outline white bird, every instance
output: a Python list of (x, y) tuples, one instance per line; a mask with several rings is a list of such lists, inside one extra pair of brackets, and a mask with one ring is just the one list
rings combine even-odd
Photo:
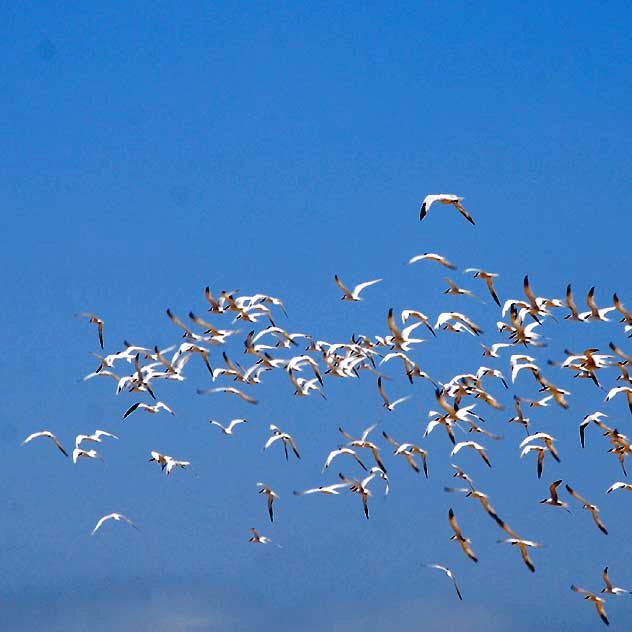
[(559, 500), (557, 491), (557, 487), (562, 483), (562, 478), (552, 483), (549, 488), (550, 497), (539, 501), (542, 504), (547, 504), (551, 506), (559, 507), (564, 509), (570, 513), (570, 511), (568, 508), (568, 503)]
[(239, 397), (245, 401), (252, 404), (257, 404), (259, 401), (251, 397), (236, 388), (232, 387), (216, 387), (218, 388), (204, 389), (197, 389), (197, 393), (201, 395), (222, 392), (235, 395)]
[(331, 451), (327, 457), (324, 465), (322, 471), (323, 472), (329, 467), (334, 458), (340, 455), (348, 455), (352, 456), (361, 467), (366, 471), (367, 469), (366, 467), (359, 458), (354, 450), (350, 448), (346, 447), (342, 447), (335, 450)]
[(491, 464), (485, 452), (485, 448), (479, 444), (473, 441), (466, 441), (464, 442), (460, 442), (455, 445), (450, 454), (451, 457), (458, 453), (462, 448), (466, 447), (470, 447), (476, 450), (485, 463), (491, 468)]
[(601, 590), (601, 593), (616, 595), (631, 594), (631, 591), (617, 587), (613, 587), (608, 575), (608, 566), (606, 566), (603, 571), (602, 576), (605, 584), (605, 588)]
[(298, 496), (319, 493), (327, 495), (338, 495), (341, 493), (337, 490), (344, 488), (348, 488), (346, 483), (339, 483), (326, 486), (322, 486), (315, 488), (308, 489), (303, 491), (294, 491), (293, 494)]
[(79, 448), (81, 443), (84, 441), (95, 442), (102, 443), (101, 437), (107, 437), (119, 440), (119, 437), (111, 433), (101, 430), (96, 430), (93, 434), (89, 435), (81, 434), (76, 436), (75, 441), (75, 447)]
[[(250, 528), (252, 535), (248, 542), (266, 544), (273, 543), (269, 537), (260, 535), (255, 528)], [(282, 545), (276, 544), (277, 547), (281, 548)]]
[(103, 329), (104, 321), (95, 315), (87, 312), (83, 312), (78, 314), (79, 317), (84, 317), (89, 318), (88, 323), (97, 325), (99, 341), (101, 349), (105, 348), (104, 347), (103, 338)]
[(94, 449), (86, 451), (79, 448), (74, 448), (72, 455), (73, 463), (76, 464), (78, 459), (82, 457), (85, 458), (94, 458), (103, 460), (102, 456)]
[(611, 388), (608, 392), (604, 401), (608, 401), (618, 394), (625, 393), (627, 398), (628, 405), (631, 413), (632, 413), (632, 387), (628, 386), (621, 387), (617, 387)]
[(288, 461), (288, 443), (298, 459), (301, 458), (296, 446), (294, 439), (291, 435), (282, 431), (276, 426), (274, 424), (270, 424), (269, 429), (273, 434), (266, 442), (263, 449), (264, 451), (276, 441), (278, 440), (282, 441), (286, 458)]
[(45, 431), (35, 432), (30, 435), (23, 441), (21, 445), (25, 445), (25, 444), (38, 437), (50, 438), (60, 451), (68, 458), (68, 454), (61, 444), (57, 438), (52, 432), (44, 430)]
[(606, 493), (610, 493), (619, 489), (622, 489), (628, 491), (632, 491), (632, 484), (624, 482), (619, 481), (614, 483), (613, 483), (608, 489)]
[(605, 602), (603, 598), (599, 597), (593, 593), (573, 584), (571, 586), (571, 590), (585, 595), (583, 599), (591, 601), (594, 603), (598, 613), (603, 622), (607, 625), (610, 625), (605, 611), (604, 604)]
[(411, 395), (404, 396), (397, 399), (392, 402), (390, 402), (382, 386), (382, 379), (380, 375), (377, 381), (379, 394), (382, 398), (384, 402), (383, 406), (389, 411), (393, 411), (396, 406), (401, 403), (411, 398)]
[(498, 540), (498, 543), (508, 543), (519, 548), (520, 549), (523, 560), (530, 571), (535, 572), (535, 568), (531, 560), (528, 555), (527, 551), (527, 547), (533, 547), (540, 548), (544, 546), (544, 545), (531, 541), (522, 539), (515, 537), (502, 540)]
[(219, 422), (215, 420), (209, 420), (209, 423), (216, 426), (220, 428), (222, 432), (226, 435), (232, 435), (235, 427), (239, 424), (243, 423), (247, 423), (247, 419), (236, 418), (238, 419), (232, 419), (229, 424), (225, 427)]
[(414, 256), (409, 259), (408, 264), (413, 264), (419, 261), (423, 260), (427, 260), (434, 261), (452, 270), (456, 269), (456, 266), (447, 260), (446, 258), (439, 254), (435, 253), (423, 253), (423, 254)]
[(358, 284), (350, 291), (339, 279), (338, 275), (334, 275), (334, 279), (336, 284), (340, 288), (343, 293), (341, 300), (354, 301), (358, 301), (363, 300), (359, 295), (362, 290), (383, 280), (381, 279), (377, 279)]
[(473, 219), (460, 203), (465, 198), (450, 194), (442, 193), (440, 194), (431, 194), (426, 196), (423, 201), (420, 210), (420, 221), (423, 220), (433, 202), (438, 202), (445, 204), (453, 205), (473, 226), (475, 223)]
[(452, 581), (458, 597), (461, 601), (463, 599), (455, 578), (453, 572), (449, 569), (445, 567), (438, 564), (423, 564), (423, 566), (430, 568), (434, 568), (439, 570), (445, 573)]
[(102, 526), (105, 521), (112, 519), (116, 521), (124, 521), (126, 522), (139, 531), (139, 528), (128, 518), (122, 514), (118, 513), (111, 513), (100, 518), (92, 532), (91, 535), (94, 535), (98, 529)]
[(183, 469), (192, 465), (189, 461), (187, 461), (174, 459), (173, 457), (165, 455), (164, 459), (166, 460), (166, 474), (169, 475), (174, 468), (178, 467)]
[(468, 268), (464, 270), (464, 273), (473, 273), (474, 278), (480, 278), (485, 280), (488, 290), (495, 303), (496, 303), (500, 308), (501, 304), (493, 286), (493, 279), (499, 276), (497, 273), (492, 273), (476, 268)]
[(256, 485), (261, 488), (258, 493), (261, 494), (265, 494), (267, 497), (267, 503), (268, 511), (271, 522), (273, 522), (273, 503), (275, 498), (279, 498), (279, 496), (274, 490), (264, 483), (260, 482), (257, 482)]
[(155, 414), (162, 410), (166, 411), (172, 415), (175, 415), (175, 412), (168, 406), (161, 401), (157, 401), (154, 405), (149, 405), (142, 402), (138, 402), (134, 404), (124, 413), (123, 418), (124, 419), (131, 415), (135, 411), (139, 409), (144, 410), (148, 413)]

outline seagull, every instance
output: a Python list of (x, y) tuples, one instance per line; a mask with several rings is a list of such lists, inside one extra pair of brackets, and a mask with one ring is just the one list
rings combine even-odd
[(392, 402), (390, 402), (382, 386), (382, 378), (381, 376), (377, 378), (378, 389), (379, 393), (382, 398), (384, 402), (384, 406), (388, 411), (393, 411), (396, 406), (401, 403), (411, 398), (411, 394), (397, 399)]
[(456, 269), (456, 266), (450, 262), (443, 256), (435, 253), (423, 253), (423, 254), (414, 256), (408, 260), (408, 264), (412, 264), (422, 260), (427, 260), (434, 261), (447, 268), (452, 270)]
[(103, 329), (104, 321), (95, 315), (91, 313), (87, 312), (82, 312), (77, 315), (80, 317), (84, 317), (89, 319), (89, 323), (97, 325), (99, 341), (101, 349), (105, 348), (104, 347), (103, 336)]
[(631, 594), (632, 592), (628, 590), (617, 587), (613, 587), (608, 575), (608, 566), (606, 566), (603, 571), (602, 576), (605, 584), (605, 588), (601, 590), (601, 593), (616, 595)]
[(68, 454), (61, 444), (57, 438), (52, 432), (44, 430), (44, 431), (37, 432), (33, 433), (26, 438), (21, 445), (24, 445), (34, 439), (38, 437), (43, 437), (50, 438), (60, 451), (68, 458)]
[(261, 482), (257, 482), (256, 485), (261, 488), (258, 493), (267, 495), (267, 501), (268, 511), (271, 522), (273, 522), (273, 505), (274, 499), (280, 497), (277, 493), (267, 485)]
[(551, 506), (561, 507), (570, 513), (570, 511), (568, 508), (568, 503), (559, 500), (557, 492), (557, 488), (562, 482), (562, 478), (552, 483), (549, 488), (550, 497), (539, 501), (542, 504), (547, 504)]
[(82, 457), (87, 458), (95, 458), (103, 460), (102, 456), (94, 449), (86, 451), (79, 448), (74, 448), (72, 455), (73, 463), (77, 463), (78, 458)]
[(470, 447), (476, 450), (485, 463), (491, 468), (491, 464), (485, 452), (485, 448), (479, 444), (473, 441), (463, 441), (465, 442), (460, 442), (455, 445), (450, 454), (451, 457), (457, 453), (464, 447)]
[(473, 219), (460, 203), (465, 198), (450, 194), (442, 193), (440, 194), (431, 194), (426, 196), (423, 201), (420, 210), (420, 221), (424, 219), (431, 205), (435, 202), (439, 202), (443, 204), (449, 204), (454, 206), (473, 226), (475, 223)]
[(604, 604), (604, 599), (598, 596), (591, 592), (572, 584), (571, 586), (571, 590), (585, 595), (584, 599), (591, 601), (594, 603), (598, 613), (603, 622), (607, 625), (610, 625), (605, 611)]
[(367, 469), (366, 467), (359, 458), (354, 450), (350, 448), (346, 447), (342, 447), (332, 451), (328, 455), (324, 465), (322, 471), (323, 472), (328, 468), (335, 457), (346, 454), (352, 456), (361, 467), (366, 471)]
[(438, 564), (424, 564), (422, 565), (428, 568), (434, 568), (440, 570), (446, 574), (453, 582), (458, 597), (461, 601), (463, 599), (455, 578), (453, 572), (449, 569), (445, 567)]
[(215, 387), (217, 388), (203, 389), (197, 389), (197, 394), (204, 395), (212, 393), (222, 392), (235, 395), (239, 397), (245, 401), (252, 404), (257, 404), (259, 400), (252, 398), (236, 388), (232, 387)]
[(377, 279), (369, 281), (356, 285), (351, 292), (346, 287), (339, 279), (338, 275), (334, 275), (335, 284), (336, 283), (343, 293), (341, 300), (354, 301), (358, 301), (363, 300), (359, 295), (361, 291), (365, 288), (378, 283), (383, 279)]
[[(249, 540), (249, 542), (256, 543), (266, 544), (273, 543), (269, 537), (260, 535), (256, 529), (257, 528), (250, 528), (252, 535)], [(277, 547), (281, 548), (282, 545), (276, 544)]]
[(531, 541), (514, 537), (502, 540), (498, 540), (498, 543), (509, 543), (514, 546), (520, 548), (522, 558), (528, 568), (533, 572), (535, 572), (535, 568), (531, 560), (528, 555), (527, 551), (527, 547), (535, 547), (540, 548), (544, 546), (544, 545)]
[(76, 436), (75, 443), (75, 447), (79, 448), (81, 443), (84, 441), (96, 442), (101, 443), (101, 437), (107, 437), (115, 439), (119, 439), (119, 437), (111, 433), (101, 430), (96, 430), (93, 434), (89, 435), (81, 434)]
[(149, 405), (142, 402), (138, 402), (134, 404), (124, 413), (123, 418), (124, 419), (131, 415), (135, 411), (139, 409), (145, 410), (147, 413), (154, 414), (158, 413), (160, 410), (164, 410), (172, 415), (175, 415), (175, 412), (168, 406), (161, 401), (157, 401), (154, 405)]
[(243, 423), (247, 423), (247, 419), (238, 418), (230, 421), (230, 423), (225, 427), (219, 422), (215, 420), (209, 420), (209, 423), (216, 426), (220, 428), (224, 435), (232, 435), (235, 427), (239, 424)]
[(111, 513), (100, 518), (92, 532), (91, 535), (94, 535), (104, 522), (110, 519), (117, 521), (124, 521), (126, 522), (139, 531), (139, 528), (128, 518), (122, 514), (118, 513)]
[(266, 442), (263, 449), (264, 451), (277, 440), (281, 440), (283, 444), (286, 460), (288, 460), (288, 443), (299, 460), (301, 458), (296, 446), (295, 442), (292, 436), (287, 433), (282, 432), (278, 427), (271, 423), (269, 427), (273, 434)]
[(461, 546), (463, 550), (468, 557), (475, 562), (479, 561), (469, 546), (471, 542), (470, 539), (463, 536), (461, 531), (456, 521), (452, 507), (449, 510), (449, 521), (450, 525), (454, 531), (456, 535), (451, 536), (450, 540), (454, 540), (458, 542)]
[(594, 521), (600, 530), (606, 535), (608, 535), (608, 532), (605, 526), (600, 520), (598, 514), (599, 510), (596, 505), (591, 504), (582, 497), (576, 492), (567, 484), (565, 486), (568, 492), (575, 498), (582, 503), (583, 507), (582, 508), (590, 512), (592, 516)]

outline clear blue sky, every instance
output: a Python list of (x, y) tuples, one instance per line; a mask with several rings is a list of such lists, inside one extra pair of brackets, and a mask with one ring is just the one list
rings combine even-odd
[[(331, 3), (49, 3), (12, 5), (0, 11), (2, 157), (0, 172), (3, 355), (0, 361), (0, 443), (4, 466), (0, 629), (23, 631), (301, 630), (346, 632), (390, 628), (434, 630), (594, 630), (601, 626), (593, 607), (568, 589), (571, 582), (599, 591), (601, 569), (608, 563), (615, 583), (632, 588), (632, 548), (629, 542), (632, 496), (603, 493), (622, 473), (596, 431), (581, 451), (576, 425), (589, 411), (604, 410), (622, 432), (629, 432), (630, 416), (624, 401), (603, 402), (604, 392), (549, 367), (551, 379), (572, 391), (571, 407), (532, 411), (535, 428), (557, 435), (562, 463), (547, 462), (541, 482), (530, 459), (519, 460), (520, 427), (507, 425), (512, 394), (538, 395), (525, 375), (508, 391), (492, 386), (508, 408), (485, 413), (489, 428), (504, 435), (504, 442), (488, 441), (492, 471), (470, 453), (456, 457), (519, 534), (548, 545), (532, 554), (537, 572), (529, 573), (514, 550), (494, 542), (503, 535), (474, 502), (441, 491), (451, 480), (448, 440), (437, 431), (421, 442), (428, 411), (436, 405), (430, 383), (409, 384), (391, 364), (388, 392), (414, 396), (391, 414), (383, 409), (372, 379), (325, 381), (326, 397), (295, 398), (283, 375), (265, 375), (257, 408), (224, 395), (198, 397), (194, 389), (209, 386), (208, 374), (193, 358), (184, 383), (160, 385), (157, 395), (176, 410), (177, 416), (135, 414), (122, 423), (122, 414), (138, 397), (114, 394), (114, 382), (80, 379), (95, 368), (96, 332), (74, 313), (91, 310), (105, 319), (106, 351), (118, 351), (124, 339), (151, 346), (180, 342), (164, 310), (205, 312), (204, 286), (282, 296), (290, 317), (279, 324), (331, 341), (347, 341), (352, 333), (385, 334), (387, 308), (466, 311), (485, 328), (485, 343), (499, 341), (496, 306), (442, 294), (444, 270), (432, 264), (402, 265), (415, 253), (438, 251), (462, 268), (475, 265), (501, 274), (496, 286), (502, 299), (520, 296), (525, 273), (539, 295), (560, 297), (570, 281), (579, 303), (593, 284), (599, 304), (608, 304), (614, 290), (632, 307), (630, 233), (632, 98), (632, 15), (627, 3), (559, 3), (519, 8), (502, 3), (368, 3), (354, 7)], [(337, 426), (357, 432), (377, 419), (397, 439), (423, 443), (430, 453), (428, 481), (383, 450), (393, 489), (385, 499), (376, 485), (368, 522), (355, 496), (294, 498), (291, 491), (335, 481), (337, 471), (354, 472), (344, 461), (321, 477), (324, 456), (341, 442)], [(415, 350), (417, 359), (438, 381), (477, 368), (481, 361), (478, 339), (445, 333)], [(542, 364), (571, 350), (627, 343), (618, 324), (549, 322), (543, 330), (550, 346), (535, 353)], [(19, 447), (25, 436), (46, 427), (70, 447), (76, 434), (102, 428), (120, 435), (120, 441), (98, 446), (106, 461), (71, 463), (44, 441)], [(611, 534), (605, 538), (576, 504), (571, 515), (538, 504), (553, 479), (562, 478), (598, 505)], [(477, 223), (473, 228), (451, 209), (434, 207), (421, 224), (417, 212), (424, 194), (458, 192)], [(260, 453), (272, 422), (293, 433), (304, 458), (286, 463), (278, 449)], [(334, 272), (350, 283), (382, 277), (361, 304), (340, 302)], [(176, 471), (168, 480), (147, 460), (152, 449), (192, 461), (195, 471)], [(481, 560), (474, 566), (448, 538), (450, 506)], [(612, 630), (630, 630), (632, 602), (622, 597), (606, 603)], [(115, 523), (90, 537), (96, 519), (114, 510), (134, 518), (142, 532)], [(273, 526), (254, 484), (262, 479), (281, 494)], [(458, 603), (447, 579), (419, 563), (440, 562), (455, 569), (465, 598)], [(245, 415), (252, 422), (227, 439), (206, 421)], [(248, 544), (251, 525), (284, 548)], [(484, 287), (455, 271), (456, 280), (485, 296)], [(239, 340), (227, 349), (242, 361)], [(507, 370), (507, 354), (493, 366)]]

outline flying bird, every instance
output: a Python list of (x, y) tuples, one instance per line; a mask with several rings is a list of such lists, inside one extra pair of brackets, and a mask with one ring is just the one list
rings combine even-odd
[(443, 204), (452, 205), (473, 225), (476, 223), (461, 204), (461, 201), (465, 198), (450, 194), (442, 193), (440, 194), (431, 194), (426, 196), (423, 201), (420, 210), (420, 215), (419, 217), (420, 221), (424, 219), (431, 205), (435, 202), (439, 202)]
[(92, 531), (91, 535), (94, 535), (96, 532), (106, 521), (111, 519), (117, 521), (124, 521), (126, 522), (139, 531), (139, 529), (135, 523), (128, 518), (122, 514), (118, 513), (112, 513), (101, 517)]
[(84, 317), (89, 319), (88, 322), (97, 326), (99, 342), (102, 350), (104, 348), (103, 335), (103, 329), (104, 321), (98, 317), (94, 314), (86, 312), (82, 312), (77, 315), (80, 317)]
[(424, 564), (422, 565), (428, 568), (434, 568), (439, 570), (445, 573), (452, 581), (456, 592), (459, 599), (461, 600), (463, 599), (455, 578), (453, 572), (449, 569), (445, 567), (438, 564)]
[(377, 279), (361, 283), (355, 286), (351, 292), (341, 281), (338, 275), (334, 275), (334, 279), (336, 284), (340, 288), (343, 293), (341, 300), (352, 301), (358, 301), (363, 300), (359, 295), (362, 290), (370, 286), (378, 283), (382, 281), (382, 279)]
[(209, 420), (209, 423), (218, 427), (219, 427), (223, 434), (228, 435), (232, 435), (235, 427), (239, 424), (243, 423), (247, 423), (247, 419), (236, 418), (238, 419), (232, 419), (229, 424), (225, 427), (219, 422), (215, 420)]
[(604, 604), (605, 602), (603, 598), (599, 597), (593, 593), (577, 586), (573, 584), (571, 586), (571, 590), (585, 595), (583, 599), (593, 602), (600, 617), (605, 624), (609, 626), (609, 622), (605, 611)]
[(23, 441), (21, 445), (25, 445), (35, 438), (41, 437), (50, 438), (60, 451), (67, 457), (69, 456), (55, 435), (51, 431), (43, 430), (45, 431), (35, 432), (30, 435)]

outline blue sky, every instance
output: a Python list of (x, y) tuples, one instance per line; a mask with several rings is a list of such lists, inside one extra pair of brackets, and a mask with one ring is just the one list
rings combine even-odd
[[(537, 395), (526, 375), (506, 392), (497, 383), (489, 388), (508, 405), (503, 412), (485, 411), (489, 428), (505, 436), (502, 442), (487, 441), (493, 470), (468, 453), (455, 457), (520, 535), (548, 545), (531, 555), (538, 570), (532, 576), (478, 505), (442, 492), (452, 482), (447, 438), (437, 432), (420, 439), (435, 398), (430, 383), (408, 384), (391, 364), (387, 392), (414, 396), (391, 413), (383, 409), (372, 378), (325, 381), (326, 397), (295, 398), (282, 375), (268, 374), (256, 390), (257, 408), (220, 395), (199, 397), (194, 389), (210, 385), (203, 365), (191, 360), (185, 383), (160, 385), (159, 395), (178, 415), (121, 415), (138, 397), (115, 393), (111, 380), (80, 381), (95, 368), (96, 332), (74, 313), (93, 311), (105, 320), (106, 351), (118, 351), (125, 338), (137, 344), (166, 346), (181, 341), (164, 311), (205, 313), (204, 287), (282, 296), (290, 316), (278, 324), (331, 341), (347, 341), (352, 333), (385, 334), (387, 309), (415, 308), (433, 316), (450, 308), (466, 312), (484, 327), (486, 344), (504, 339), (494, 328), (500, 316), (493, 303), (442, 295), (444, 270), (430, 263), (403, 265), (414, 254), (437, 251), (462, 268), (474, 266), (500, 273), (496, 286), (501, 299), (520, 296), (525, 273), (539, 295), (560, 297), (571, 282), (579, 304), (594, 284), (598, 304), (608, 305), (614, 290), (632, 308), (630, 229), (631, 13), (626, 3), (567, 3), (518, 9), (502, 3), (365, 3), (362, 7), (284, 3), (50, 3), (2, 8), (0, 24), (2, 152), (0, 178), (3, 287), (0, 431), (5, 476), (0, 628), (16, 630), (287, 630), (352, 632), (393, 625), (438, 630), (592, 630), (601, 625), (592, 606), (568, 590), (571, 582), (597, 590), (606, 563), (617, 585), (632, 587), (629, 497), (602, 492), (623, 474), (596, 431), (583, 451), (579, 445), (576, 425), (589, 411), (604, 410), (623, 433), (631, 421), (624, 401), (603, 402), (602, 391), (549, 367), (551, 380), (573, 391), (570, 409), (542, 408), (531, 414), (537, 429), (557, 435), (562, 463), (547, 463), (540, 482), (533, 461), (518, 458), (522, 429), (508, 425), (512, 394)], [(335, 481), (337, 471), (354, 472), (344, 461), (323, 476), (319, 471), (327, 452), (341, 443), (338, 425), (356, 433), (374, 421), (398, 439), (420, 442), (429, 450), (430, 479), (424, 480), (383, 449), (393, 489), (385, 499), (376, 485), (368, 522), (356, 497), (295, 498), (291, 491)], [(480, 366), (479, 340), (446, 332), (414, 351), (422, 366), (440, 382)], [(534, 353), (542, 364), (570, 350), (628, 344), (618, 324), (560, 322), (543, 327), (549, 346)], [(98, 446), (106, 461), (71, 463), (44, 441), (20, 447), (23, 437), (46, 427), (69, 447), (76, 434), (104, 427), (121, 440)], [(577, 505), (571, 515), (538, 504), (553, 479), (562, 478), (598, 505), (611, 534), (605, 538)], [(477, 223), (473, 228), (452, 209), (434, 206), (421, 224), (417, 209), (426, 193), (458, 192)], [(261, 453), (271, 422), (294, 434), (303, 458), (286, 463), (278, 446)], [(383, 277), (360, 304), (340, 302), (334, 272), (349, 284)], [(165, 477), (147, 460), (152, 449), (192, 461), (194, 469)], [(448, 538), (450, 506), (481, 560), (475, 567)], [(624, 598), (607, 600), (612, 630), (630, 629), (631, 606)], [(263, 479), (281, 494), (273, 526), (254, 484)], [(96, 519), (115, 510), (136, 520), (142, 532), (114, 523), (90, 538)], [(456, 572), (465, 600), (458, 603), (447, 579), (420, 562), (443, 562)], [(244, 415), (252, 422), (227, 439), (206, 423)], [(283, 549), (248, 544), (251, 525), (283, 545)], [(457, 271), (449, 275), (485, 298), (485, 288)], [(227, 347), (241, 361), (241, 338)], [(507, 371), (507, 354), (493, 365)]]

